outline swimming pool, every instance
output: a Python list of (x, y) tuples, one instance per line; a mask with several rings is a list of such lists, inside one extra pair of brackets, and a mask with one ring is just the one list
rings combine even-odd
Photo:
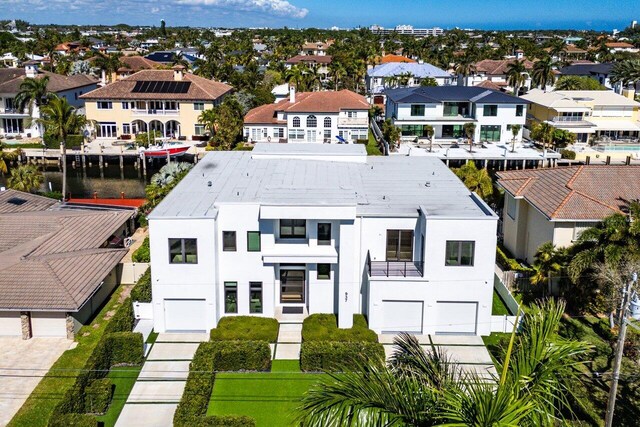
[(624, 151), (622, 152), (629, 151), (640, 151), (640, 144), (618, 144), (614, 145), (600, 145), (596, 147), (595, 148), (599, 151)]

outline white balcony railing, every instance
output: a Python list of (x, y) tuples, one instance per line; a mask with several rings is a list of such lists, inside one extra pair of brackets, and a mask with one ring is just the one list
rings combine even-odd
[(136, 115), (179, 115), (180, 111), (181, 110), (174, 110), (152, 109), (133, 109), (132, 112)]
[(578, 122), (583, 121), (586, 119), (582, 116), (557, 116), (553, 117), (552, 121), (557, 122)]
[(26, 112), (19, 109), (13, 108), (0, 108), (0, 114), (10, 114), (14, 115), (27, 116), (28, 114)]
[(368, 118), (338, 118), (338, 125), (341, 126), (368, 126)]

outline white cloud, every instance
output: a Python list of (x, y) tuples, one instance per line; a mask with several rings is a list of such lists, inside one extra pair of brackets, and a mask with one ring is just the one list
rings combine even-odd
[(176, 0), (177, 4), (190, 5), (197, 5), (214, 6), (247, 11), (261, 11), (272, 15), (285, 16), (295, 18), (304, 18), (308, 13), (307, 8), (299, 8), (285, 0)]
[(154, 14), (158, 13), (160, 10), (160, 9), (156, 7), (152, 7), (154, 8), (151, 8), (151, 13)]

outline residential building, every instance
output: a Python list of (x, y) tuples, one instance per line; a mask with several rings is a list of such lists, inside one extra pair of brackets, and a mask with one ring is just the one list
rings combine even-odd
[(354, 313), (366, 314), (370, 328), (379, 333), (456, 334), (489, 335), (494, 274), (497, 217), (478, 196), (470, 192), (439, 159), (424, 157), (367, 157), (363, 145), (301, 145), (257, 144), (253, 152), (212, 152), (207, 154), (149, 216), (154, 328), (158, 332), (205, 331), (215, 327), (222, 316), (247, 315), (278, 318), (286, 321), (290, 314), (336, 313), (339, 328), (351, 328)]
[(368, 113), (369, 105), (364, 97), (349, 90), (333, 91), (307, 92), (296, 93), (294, 86), (290, 86), (290, 93), (288, 98), (275, 103), (260, 106), (249, 111), (244, 120), (244, 138), (251, 142), (329, 143), (334, 143), (360, 140), (368, 138)]
[(111, 81), (120, 80), (133, 74), (139, 71), (149, 69), (159, 69), (165, 66), (158, 62), (153, 61), (145, 57), (139, 56), (124, 56), (120, 58), (120, 62), (124, 65), (117, 70), (117, 78), (112, 78)]
[[(467, 122), (476, 124), (474, 141), (505, 143), (513, 141), (511, 126), (517, 124), (523, 126), (525, 122), (525, 107), (530, 102), (498, 91), (478, 87), (456, 86), (438, 86), (436, 87), (419, 87), (390, 89), (386, 91), (387, 99), (385, 111), (386, 118), (392, 119), (395, 125), (401, 128), (403, 137), (420, 138), (426, 137), (426, 125), (432, 126), (435, 132), (434, 139), (444, 141), (455, 141), (459, 138), (466, 138), (463, 127)], [(522, 129), (520, 131), (516, 139), (521, 139)]]
[(428, 28), (415, 28), (410, 25), (399, 25), (393, 28), (385, 28), (381, 26), (377, 25), (373, 25), (370, 27), (370, 31), (376, 34), (385, 35), (399, 34), (404, 35), (412, 35), (416, 37), (438, 36), (443, 34), (444, 30), (438, 27)]
[(124, 246), (124, 239), (132, 233), (136, 210), (111, 210), (82, 208), (78, 206), (63, 205), (52, 199), (13, 190), (0, 191), (0, 336), (20, 336), (24, 339), (44, 336), (65, 337), (72, 339), (82, 325), (87, 323), (119, 283), (121, 270), (120, 262), (128, 251)]
[(588, 165), (556, 168), (497, 172), (498, 183), (505, 191), (503, 218), (504, 246), (517, 258), (533, 263), (537, 249), (544, 243), (550, 242), (559, 247), (571, 246), (584, 230), (595, 225), (610, 214), (622, 212), (625, 202), (640, 199), (640, 166)]
[(294, 66), (305, 66), (314, 71), (319, 75), (322, 81), (326, 81), (328, 79), (329, 71), (329, 65), (333, 58), (329, 55), (298, 55), (288, 59), (285, 63), (285, 66), (289, 69)]
[(171, 70), (143, 70), (86, 94), (81, 97), (86, 103), (86, 114), (88, 118), (97, 122), (96, 132), (97, 138), (111, 139), (122, 138), (128, 139), (140, 132), (157, 131), (163, 136), (188, 139), (205, 134), (204, 125), (198, 123), (198, 117), (203, 110), (212, 108), (221, 103), (224, 97), (232, 91), (231, 86), (185, 72), (183, 66), (176, 66)]
[[(566, 44), (562, 50), (551, 58), (555, 61), (566, 61), (585, 60), (587, 57), (589, 52), (576, 46), (572, 44)], [(545, 48), (544, 51), (551, 52), (552, 48)]]
[(438, 86), (451, 85), (453, 77), (448, 72), (428, 63), (387, 62), (367, 70), (366, 81), (367, 90), (374, 104), (379, 104), (384, 105), (385, 101), (385, 89), (403, 86), (404, 87), (411, 87), (420, 86), (425, 79), (434, 79)]
[(329, 48), (334, 42), (333, 40), (329, 40), (325, 42), (319, 41), (321, 42), (308, 42), (304, 43), (301, 50), (300, 55), (311, 56), (326, 56)]
[(610, 89), (613, 89), (619, 85), (612, 85), (609, 77), (613, 68), (613, 63), (606, 63), (580, 62), (578, 63), (574, 63), (558, 69), (559, 74), (562, 76), (570, 76), (589, 77), (595, 79), (601, 84)]
[(386, 54), (379, 58), (376, 62), (380, 64), (393, 63), (416, 63), (419, 62), (413, 59), (412, 59), (405, 56), (393, 54)]
[(621, 41), (617, 41), (613, 42), (607, 42), (606, 45), (610, 52), (613, 53), (625, 52), (630, 53), (636, 53), (640, 52), (640, 49), (630, 43)]
[(154, 62), (169, 66), (173, 65), (176, 58), (178, 56), (187, 61), (189, 65), (193, 64), (198, 58), (193, 55), (173, 50), (175, 51), (154, 51), (144, 57)]
[(81, 74), (67, 76), (45, 71), (39, 70), (37, 65), (28, 60), (23, 68), (6, 68), (0, 69), (0, 135), (5, 135), (25, 137), (40, 137), (40, 129), (35, 120), (40, 117), (38, 108), (34, 106), (30, 114), (28, 106), (21, 110), (16, 103), (15, 99), (25, 78), (34, 78), (39, 79), (47, 77), (48, 81), (47, 89), (51, 92), (68, 101), (73, 107), (80, 108), (84, 106), (84, 102), (80, 96), (97, 88), (98, 80), (90, 76)]
[(520, 97), (530, 102), (527, 114), (527, 124), (530, 128), (534, 123), (546, 122), (559, 129), (566, 130), (576, 134), (578, 142), (587, 142), (591, 136), (596, 139), (608, 138), (613, 139), (638, 138), (640, 130), (640, 115), (639, 111), (640, 103), (634, 101), (632, 92), (628, 92), (629, 97), (617, 94), (610, 90), (594, 91), (559, 91), (547, 92), (537, 89), (533, 89), (527, 94)]
[(466, 86), (474, 86), (487, 80), (499, 86), (504, 91), (513, 92), (514, 88), (509, 85), (507, 74), (510, 65), (518, 61), (523, 61), (526, 71), (524, 84), (520, 89), (520, 93), (528, 91), (531, 87), (531, 79), (530, 74), (534, 66), (533, 62), (525, 58), (512, 58), (508, 59), (496, 60), (487, 59), (474, 63), (475, 70), (471, 75), (465, 76), (458, 75), (458, 84)]

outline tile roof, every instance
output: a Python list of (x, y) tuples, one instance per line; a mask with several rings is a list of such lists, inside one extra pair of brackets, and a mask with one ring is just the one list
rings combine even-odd
[(120, 58), (120, 61), (125, 65), (122, 68), (135, 72), (145, 69), (157, 69), (163, 67), (163, 64), (154, 61), (144, 57), (140, 56), (125, 56)]
[[(517, 61), (516, 59), (508, 59), (496, 60), (486, 59), (475, 63), (476, 71), (478, 73), (485, 73), (491, 75), (506, 75), (509, 65)], [(524, 64), (526, 69), (529, 70), (533, 69), (534, 64), (531, 60), (524, 59)]]
[(474, 85), (475, 87), (479, 87), (487, 89), (490, 89), (498, 91), (501, 90), (501, 86), (489, 80), (483, 80), (483, 81), (479, 83)]
[(58, 201), (50, 198), (29, 193), (22, 192), (10, 189), (4, 191), (0, 191), (0, 214), (26, 212), (46, 210), (58, 204)]
[(388, 63), (379, 65), (372, 68), (367, 71), (367, 75), (373, 77), (385, 77), (398, 76), (405, 73), (409, 73), (418, 78), (434, 77), (432, 78), (443, 77), (447, 78), (452, 76), (451, 74), (429, 63), (404, 63), (397, 62), (393, 63)]
[[(40, 78), (47, 76), (49, 80), (47, 87), (49, 91), (55, 93), (97, 84), (98, 80), (91, 76), (80, 74), (69, 76), (62, 75), (46, 71), (38, 71), (36, 78)], [(4, 69), (0, 71), (0, 93), (9, 93), (11, 94), (20, 92), (20, 86), (26, 77), (24, 69)]]
[(529, 104), (529, 101), (498, 91), (475, 86), (474, 87), (464, 86), (435, 86), (433, 87), (416, 87), (389, 89), (385, 92), (388, 98), (397, 103), (408, 103), (412, 102), (421, 103), (439, 103), (447, 101), (455, 102), (458, 101), (462, 102), (464, 101), (480, 103), (513, 104)]
[(158, 99), (181, 100), (215, 100), (231, 91), (232, 87), (226, 84), (212, 80), (207, 79), (190, 73), (183, 73), (183, 81), (191, 82), (187, 93), (133, 93), (132, 91), (137, 81), (174, 81), (174, 71), (170, 70), (141, 70), (119, 81), (107, 85), (85, 94), (80, 97), (83, 99)]
[(287, 60), (286, 63), (289, 64), (310, 63), (327, 64), (332, 62), (332, 56), (328, 55), (297, 55)]
[(522, 197), (551, 220), (563, 220), (596, 221), (614, 213), (620, 212), (626, 201), (640, 199), (640, 166), (590, 165), (544, 169), (497, 172), (498, 184), (515, 197)]
[(379, 59), (380, 64), (393, 63), (415, 63), (418, 62), (410, 58), (404, 56), (392, 54), (388, 54), (383, 56)]
[(564, 75), (587, 76), (591, 76), (597, 74), (609, 74), (613, 67), (613, 63), (573, 63), (573, 64), (563, 67), (558, 70), (560, 74)]
[(295, 94), (296, 100), (293, 104), (287, 99), (282, 100), (277, 103), (260, 106), (249, 111), (244, 119), (244, 124), (279, 124), (287, 121), (277, 121), (277, 112), (281, 111), (289, 113), (337, 113), (343, 110), (368, 110), (369, 105), (364, 96), (355, 93), (346, 89), (339, 91), (301, 92)]
[(626, 42), (609, 42), (605, 44), (607, 45), (606, 46), (610, 48), (621, 48), (634, 49), (635, 47), (634, 45)]

